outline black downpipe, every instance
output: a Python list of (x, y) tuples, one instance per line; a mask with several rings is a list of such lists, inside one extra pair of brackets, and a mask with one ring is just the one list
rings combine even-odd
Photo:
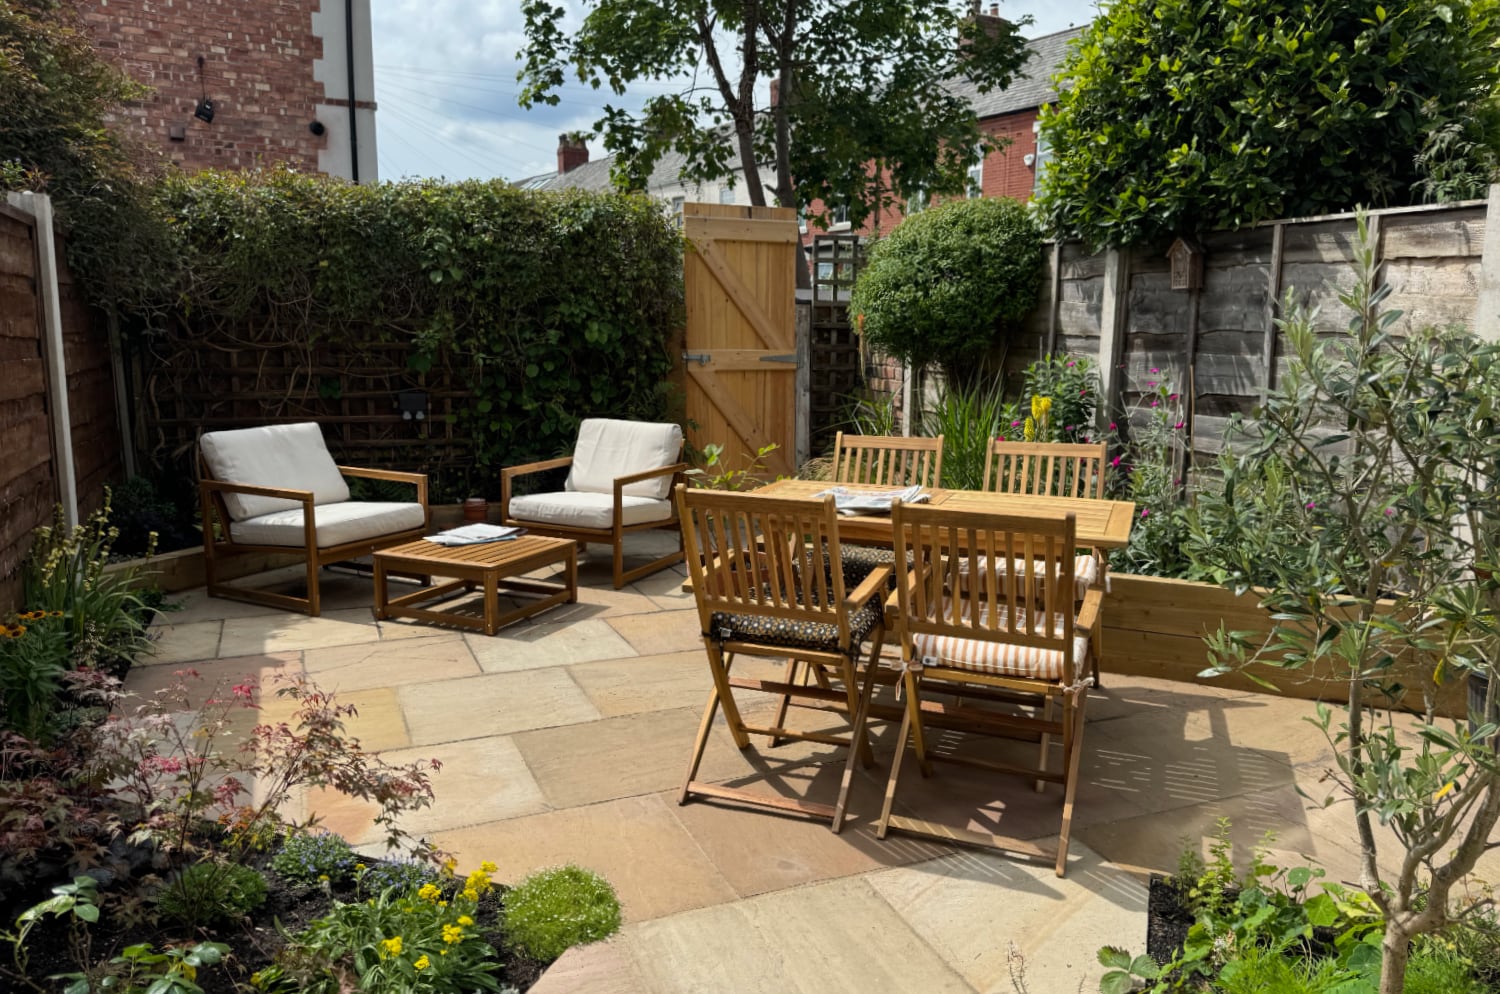
[(353, 20), (354, 4), (353, 0), (345, 0), (346, 67), (351, 159), (351, 179), (356, 184), (360, 182), (358, 157), (356, 81), (354, 58), (354, 33)]

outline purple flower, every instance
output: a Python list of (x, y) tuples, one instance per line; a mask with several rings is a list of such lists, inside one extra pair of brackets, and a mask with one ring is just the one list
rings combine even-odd
[(1070, 368), (1075, 366), (1077, 364), (1073, 361), (1066, 362), (1066, 366)]
[(1174, 401), (1179, 399), (1179, 393), (1171, 393), (1168, 397), (1169, 400)]
[(1152, 374), (1159, 374), (1159, 368), (1154, 368), (1154, 367), (1150, 370)]
[(1178, 421), (1174, 426), (1174, 430), (1180, 430), (1184, 428), (1185, 422), (1183, 421)]
[(1146, 385), (1149, 388), (1155, 388), (1158, 384), (1154, 381), (1148, 381)]
[(1074, 427), (1073, 425), (1064, 425), (1064, 430), (1069, 432), (1073, 431)]
[(1388, 517), (1392, 516), (1396, 513), (1394, 508), (1386, 508), (1383, 513)]
[(1154, 408), (1160, 405), (1158, 399), (1152, 399), (1150, 403), (1150, 407)]
[(1111, 422), (1108, 428), (1112, 431), (1117, 429), (1117, 423)]
[(1314, 501), (1308, 501), (1305, 506), (1305, 509), (1309, 511), (1315, 509), (1316, 505)]
[(1016, 420), (1011, 423), (1011, 427), (1015, 428), (1023, 426), (1024, 422), (1020, 420)]
[(1150, 513), (1150, 509), (1142, 509), (1140, 516), (1142, 518), (1148, 517)]
[(1110, 464), (1112, 468), (1118, 468), (1122, 460), (1122, 456), (1116, 456), (1111, 460)]

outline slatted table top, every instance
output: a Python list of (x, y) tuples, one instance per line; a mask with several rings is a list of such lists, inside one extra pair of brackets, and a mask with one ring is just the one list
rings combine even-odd
[[(1038, 496), (959, 490), (932, 489), (930, 501), (934, 506), (991, 513), (1048, 516), (1071, 513), (1075, 515), (1077, 540), (1080, 544), (1102, 548), (1124, 547), (1127, 543), (1136, 512), (1134, 502)], [(894, 488), (790, 479), (784, 479), (767, 485), (750, 493), (771, 497), (808, 498), (837, 485), (856, 491), (888, 491)], [(840, 536), (846, 539), (891, 542), (890, 516), (860, 515), (840, 517)]]
[(376, 551), (375, 556), (436, 565), (464, 566), (472, 568), (508, 569), (518, 562), (540, 556), (554, 556), (575, 544), (572, 540), (530, 535), (523, 535), (515, 539), (458, 546), (445, 546), (422, 539)]

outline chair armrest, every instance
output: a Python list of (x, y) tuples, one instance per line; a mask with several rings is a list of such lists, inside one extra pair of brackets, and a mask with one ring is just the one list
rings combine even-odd
[(428, 503), (428, 478), (426, 474), (345, 466), (340, 465), (336, 467), (343, 476), (412, 484), (417, 488), (417, 502), (426, 507)]
[(625, 486), (662, 476), (671, 475), (685, 471), (689, 468), (689, 463), (681, 462), (676, 464), (614, 478), (614, 488), (618, 492)]
[(1082, 629), (1092, 633), (1097, 626), (1103, 598), (1103, 591), (1096, 586), (1087, 591), (1075, 619), (1075, 629)]
[(852, 609), (858, 609), (885, 589), (893, 572), (893, 566), (880, 566), (871, 572), (854, 590), (846, 595), (846, 604)]
[(510, 521), (509, 506), (512, 494), (512, 480), (517, 477), (569, 466), (573, 463), (573, 456), (570, 455), (501, 469), (501, 521)]
[(199, 487), (205, 492), (233, 493), (290, 500), (306, 503), (311, 503), (314, 499), (314, 493), (310, 491), (237, 483), (228, 481), (202, 480)]

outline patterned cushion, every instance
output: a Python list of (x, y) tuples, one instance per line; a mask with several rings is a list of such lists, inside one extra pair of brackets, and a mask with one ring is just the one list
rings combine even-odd
[[(1074, 674), (1064, 674), (1065, 660), (1063, 651), (1007, 643), (930, 634), (915, 634), (912, 638), (914, 656), (918, 659), (934, 657), (943, 665), (991, 675), (1073, 682), (1087, 672), (1090, 647), (1089, 632), (1075, 633), (1073, 640)], [(987, 608), (980, 617), (987, 618)], [(1005, 609), (1001, 607), (1003, 623)]]
[[(1075, 601), (1082, 601), (1088, 590), (1098, 581), (1099, 569), (1098, 560), (1091, 554), (1075, 556), (1073, 569), (1075, 585)], [(1020, 560), (1002, 560), (996, 568), (996, 574), (1001, 577), (1008, 575), (1008, 566), (1014, 566), (1019, 573), (1021, 569)], [(960, 561), (960, 575), (967, 575), (969, 571), (969, 560), (965, 558)], [(982, 569), (987, 569), (987, 557), (978, 557)]]
[[(846, 588), (851, 590), (858, 586), (871, 573), (881, 567), (887, 566), (894, 567), (895, 557), (892, 549), (882, 547), (841, 544), (841, 562)], [(894, 568), (887, 589), (895, 590), (895, 581)]]
[[(705, 636), (723, 641), (742, 641), (823, 651), (840, 651), (837, 624), (800, 621), (754, 614), (715, 612), (710, 617), (710, 630)], [(857, 654), (860, 645), (883, 616), (883, 597), (878, 594), (848, 616), (851, 634), (849, 654)]]

